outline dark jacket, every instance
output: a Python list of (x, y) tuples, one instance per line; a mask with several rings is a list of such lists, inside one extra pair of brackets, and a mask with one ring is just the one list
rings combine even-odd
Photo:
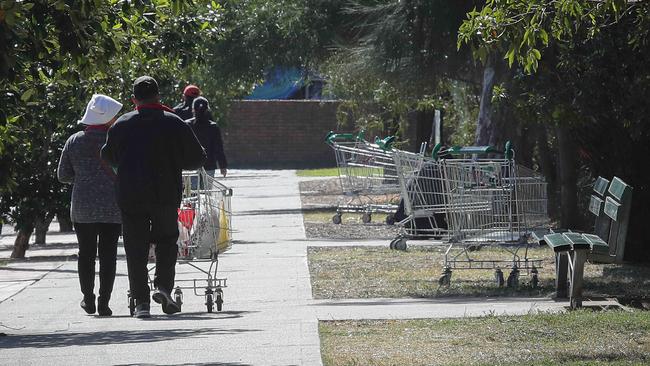
[(117, 201), (122, 210), (139, 207), (143, 205), (180, 205), (182, 190), (182, 169), (197, 169), (201, 167), (206, 157), (205, 152), (190, 127), (174, 114), (163, 110), (146, 108), (128, 113), (120, 117), (109, 130), (106, 143), (102, 149), (100, 156), (117, 169)]
[(87, 128), (86, 131), (77, 132), (68, 139), (62, 151), (57, 171), (59, 182), (73, 184), (70, 216), (72, 221), (76, 223), (121, 223), (121, 213), (117, 205), (115, 191), (116, 177), (110, 166), (100, 158), (100, 150), (106, 140), (106, 130)]
[(181, 103), (174, 107), (174, 111), (181, 119), (185, 121), (190, 119), (194, 117), (193, 115), (192, 106), (192, 101), (186, 102), (185, 101)]
[(222, 135), (218, 124), (210, 120), (198, 121), (194, 118), (185, 121), (189, 124), (205, 150), (207, 155), (207, 159), (203, 166), (207, 170), (216, 170), (217, 168), (226, 169), (227, 167), (227, 160), (224, 152)]

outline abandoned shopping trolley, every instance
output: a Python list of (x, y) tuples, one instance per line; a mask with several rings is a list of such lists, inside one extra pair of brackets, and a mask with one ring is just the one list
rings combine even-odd
[(398, 206), (394, 202), (398, 200), (399, 189), (394, 160), (390, 151), (385, 147), (393, 141), (392, 137), (372, 143), (364, 140), (363, 133), (355, 134), (348, 133), (340, 134), (330, 132), (326, 138), (327, 144), (331, 146), (335, 153), (338, 168), (340, 185), (344, 195), (350, 197), (345, 204), (338, 205), (337, 211), (331, 220), (336, 224), (340, 224), (343, 212), (363, 213), (362, 220), (365, 224), (371, 221), (373, 213), (379, 212), (388, 214), (386, 224), (394, 224), (393, 214)]
[[(508, 142), (505, 152), (497, 158), (485, 157), (489, 154), (494, 155), (500, 153), (490, 147), (454, 147), (438, 152), (438, 146), (431, 157), (397, 151), (393, 151), (406, 212), (409, 216), (406, 221), (429, 220), (430, 224), (425, 228), (414, 226), (418, 233), (427, 232), (433, 237), (449, 243), (445, 252), (443, 273), (439, 281), (441, 285), (449, 285), (453, 269), (494, 269), (496, 282), (501, 286), (505, 283), (502, 268), (511, 268), (508, 285), (516, 286), (522, 269), (532, 276), (531, 282), (535, 287), (537, 283), (537, 270), (541, 265), (541, 259), (528, 259), (528, 236), (535, 229), (548, 225), (546, 189), (546, 183), (542, 177), (530, 169), (514, 164), (514, 152)], [(500, 244), (513, 258), (506, 260), (481, 260), (473, 258), (472, 251), (482, 245)], [(405, 249), (409, 230), (405, 229), (405, 233), (391, 242), (391, 248)]]

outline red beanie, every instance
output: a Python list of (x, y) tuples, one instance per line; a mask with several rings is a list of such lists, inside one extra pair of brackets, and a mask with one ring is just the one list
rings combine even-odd
[(198, 97), (201, 93), (200, 89), (195, 85), (189, 85), (187, 86), (186, 86), (183, 92), (184, 96)]

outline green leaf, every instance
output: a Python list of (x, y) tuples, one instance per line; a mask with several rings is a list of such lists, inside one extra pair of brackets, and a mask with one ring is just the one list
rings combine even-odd
[(539, 50), (535, 49), (531, 49), (531, 51), (530, 51), (534, 56), (536, 60), (542, 59), (541, 58), (541, 52)]
[(22, 94), (21, 96), (21, 100), (24, 102), (25, 102), (29, 101), (36, 92), (36, 90), (32, 88), (33, 89), (29, 89)]
[(117, 23), (113, 25), (112, 29), (115, 30), (121, 29), (122, 28), (122, 24), (121, 22), (117, 22)]
[(508, 60), (508, 64), (511, 68), (515, 58), (515, 50), (512, 46), (506, 54), (504, 58)]
[(542, 39), (543, 44), (547, 46), (549, 41), (548, 34), (544, 29), (540, 29), (539, 34), (541, 41)]

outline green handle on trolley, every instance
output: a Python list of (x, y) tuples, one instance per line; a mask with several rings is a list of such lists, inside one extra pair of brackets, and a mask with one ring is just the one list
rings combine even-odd
[(504, 154), (506, 159), (511, 160), (512, 160), (514, 156), (514, 152), (512, 148), (512, 143), (509, 141), (507, 141), (505, 145), (505, 149)]
[[(443, 152), (452, 155), (484, 154), (495, 153), (502, 153), (495, 148), (491, 146), (452, 146)], [(507, 141), (503, 153), (506, 159), (512, 159), (514, 154), (512, 147), (512, 143), (509, 141)], [(436, 151), (434, 147), (434, 154)]]
[(365, 132), (361, 131), (355, 135), (356, 134), (350, 133), (335, 133), (331, 130), (327, 135), (325, 139), (327, 143), (331, 144), (336, 140), (363, 140), (364, 137), (364, 133)]
[(394, 143), (395, 137), (396, 136), (388, 136), (383, 139), (379, 139), (379, 137), (375, 137), (375, 144), (379, 146), (382, 150), (387, 151), (392, 150), (392, 144)]
[(437, 161), (439, 157), (438, 156), (439, 153), (442, 148), (442, 143), (437, 143), (434, 147), (431, 155), (433, 159)]

